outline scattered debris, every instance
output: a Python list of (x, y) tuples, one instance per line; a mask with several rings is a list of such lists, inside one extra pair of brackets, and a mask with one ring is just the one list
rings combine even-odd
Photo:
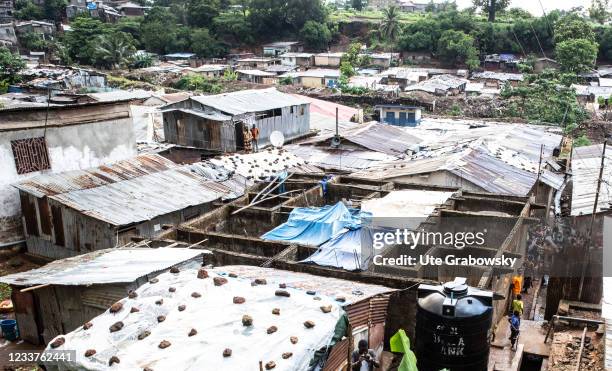
[(193, 336), (197, 334), (197, 330), (192, 328), (188, 334), (189, 337)]
[(293, 344), (297, 344), (298, 340), (298, 337), (296, 336), (291, 336), (290, 338), (290, 342)]
[(198, 298), (201, 297), (201, 294), (197, 292), (194, 292), (190, 295), (194, 298)]
[(321, 306), (320, 308), (323, 313), (330, 313), (332, 308), (331, 304), (326, 306)]
[(94, 349), (88, 349), (84, 354), (85, 357), (90, 357), (94, 355), (95, 353), (96, 355), (96, 350)]
[(138, 340), (142, 340), (149, 336), (151, 333), (150, 331), (146, 330), (145, 331), (138, 335)]
[(164, 340), (160, 342), (159, 347), (159, 348), (164, 349), (170, 346), (172, 344), (169, 342), (170, 341)]
[(157, 317), (157, 321), (161, 323), (161, 322), (165, 321), (166, 317), (163, 315), (161, 315)]
[(120, 363), (120, 359), (116, 356), (112, 356), (109, 360), (109, 366), (111, 366), (116, 363)]
[(214, 277), (213, 280), (215, 286), (221, 286), (227, 283), (228, 282), (226, 278), (222, 277)]
[(272, 314), (276, 315), (280, 315), (280, 308), (273, 308), (272, 313)]
[(266, 370), (270, 370), (275, 368), (276, 366), (275, 362), (273, 361), (269, 361), (265, 366)]
[(154, 278), (150, 280), (149, 283), (152, 284), (158, 283), (160, 281), (156, 278)]
[(177, 274), (180, 272), (179, 268), (177, 267), (173, 267), (170, 269), (170, 273)]
[(227, 349), (224, 349), (223, 353), (223, 357), (230, 357), (232, 354), (232, 350), (229, 348), (225, 348)]
[(262, 278), (258, 278), (253, 281), (258, 285), (266, 285), (267, 283), (266, 279)]
[(128, 294), (128, 298), (132, 299), (137, 297), (138, 295), (136, 291), (131, 290)]
[(315, 323), (312, 321), (308, 320), (304, 322), (304, 326), (307, 328), (311, 328), (315, 327)]
[(158, 305), (162, 305), (163, 303), (163, 298), (160, 299), (155, 301), (155, 304)]
[(169, 287), (169, 292), (173, 292), (172, 293), (176, 291), (176, 288), (174, 287)]
[(287, 359), (291, 357), (294, 354), (291, 352), (285, 352), (282, 354), (282, 358), (285, 359)]
[(83, 330), (87, 330), (93, 326), (93, 323), (89, 322), (86, 322), (83, 326)]
[(279, 288), (284, 289), (286, 288), (286, 284), (285, 283), (281, 283), (277, 286), (279, 286)]
[(141, 311), (136, 307), (132, 307), (130, 311), (130, 313), (135, 313)]
[(186, 305), (182, 304), (178, 306), (178, 310), (180, 311), (184, 311), (186, 309)]
[(289, 297), (290, 297), (290, 293), (288, 291), (284, 290), (276, 290), (275, 293), (276, 296)]

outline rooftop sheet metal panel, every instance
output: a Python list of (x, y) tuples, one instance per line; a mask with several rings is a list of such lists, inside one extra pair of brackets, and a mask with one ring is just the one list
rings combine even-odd
[[(210, 164), (198, 163), (180, 166), (156, 154), (146, 154), (111, 165), (82, 171), (77, 171), (37, 176), (14, 186), (37, 197), (47, 196), (51, 199), (91, 217), (118, 226), (150, 220), (156, 217), (221, 198), (234, 198), (244, 193), (244, 188), (253, 184), (237, 174), (230, 175), (226, 170)], [(231, 181), (225, 185), (222, 181)]]
[(224, 94), (205, 96), (197, 96), (190, 98), (204, 105), (211, 107), (231, 115), (236, 115), (263, 111), (297, 105), (308, 104), (307, 100), (277, 91), (274, 87), (269, 89), (247, 90)]
[[(571, 215), (575, 216), (592, 214), (595, 200), (595, 196), (603, 151), (603, 144), (594, 145), (574, 148), (572, 156), (572, 181), (573, 185), (572, 190)], [(607, 148), (599, 195), (596, 212), (610, 210), (612, 199), (612, 149)]]
[(119, 248), (100, 250), (70, 258), (54, 261), (42, 267), (28, 271), (0, 277), (0, 282), (20, 286), (31, 286), (45, 284), (77, 286), (82, 285), (117, 283), (130, 283), (143, 276), (166, 269), (178, 264), (191, 260), (204, 253), (210, 253), (206, 250), (179, 248), (160, 248), (156, 249), (144, 248)]

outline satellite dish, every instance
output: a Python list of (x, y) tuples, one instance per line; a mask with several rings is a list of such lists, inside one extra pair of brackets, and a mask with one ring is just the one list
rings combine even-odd
[(331, 139), (331, 147), (336, 148), (338, 148), (340, 146), (341, 142), (340, 136), (336, 135)]
[(279, 148), (283, 146), (285, 138), (284, 137), (283, 133), (279, 131), (273, 131), (270, 136), (270, 141), (273, 146), (277, 148)]

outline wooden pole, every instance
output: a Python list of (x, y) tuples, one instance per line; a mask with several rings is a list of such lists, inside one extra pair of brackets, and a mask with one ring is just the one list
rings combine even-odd
[(583, 261), (579, 288), (577, 300), (579, 301), (583, 300), (581, 298), (584, 284), (584, 280), (586, 272), (587, 267), (590, 262), (590, 249), (593, 239), (593, 228), (599, 199), (599, 195), (601, 186), (603, 173), (605, 165), (605, 161), (607, 142), (607, 138), (603, 144), (602, 157), (599, 172), (595, 196), (593, 208), (591, 218), (590, 224), (589, 241), (586, 247), (586, 261)]
[(52, 285), (49, 282), (48, 284), (44, 284), (33, 286), (20, 290), (21, 294), (22, 293), (38, 289), (47, 287)]
[(585, 326), (582, 334), (580, 347), (578, 353), (577, 358), (577, 362), (576, 371), (578, 371), (580, 370), (582, 355), (584, 348), (585, 339), (587, 330), (587, 326)]

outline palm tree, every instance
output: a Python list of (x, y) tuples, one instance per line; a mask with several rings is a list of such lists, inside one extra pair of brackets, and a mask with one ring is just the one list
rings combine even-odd
[(381, 34), (385, 39), (390, 40), (394, 40), (398, 37), (400, 32), (399, 15), (399, 9), (395, 6), (391, 6), (383, 10), (383, 19), (380, 26), (380, 30)]
[(105, 65), (111, 69), (115, 69), (128, 64), (135, 50), (134, 46), (124, 38), (117, 35), (104, 35), (99, 38), (99, 44), (96, 48), (96, 53), (98, 61), (101, 61)]

